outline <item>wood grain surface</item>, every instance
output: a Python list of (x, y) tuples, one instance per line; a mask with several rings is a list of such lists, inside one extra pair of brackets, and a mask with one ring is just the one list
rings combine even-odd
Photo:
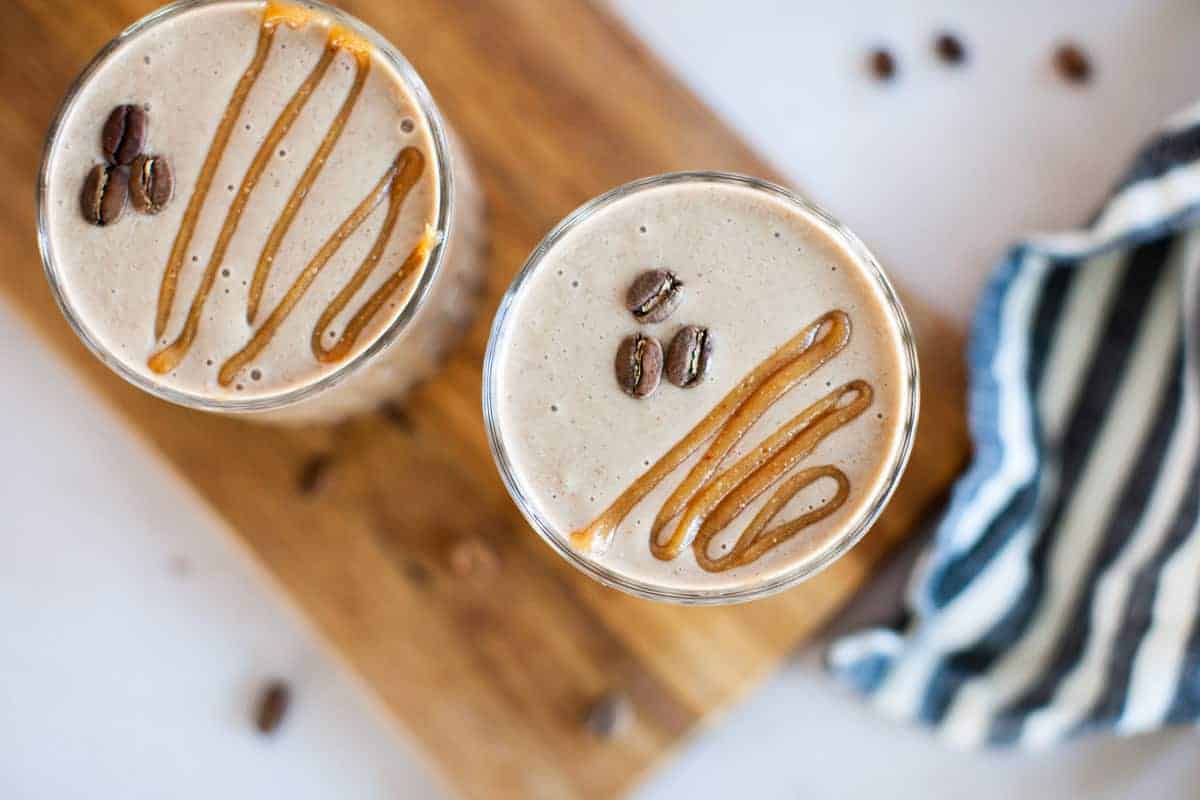
[[(760, 682), (797, 643), (823, 623), (864, 581), (889, 549), (908, 534), (962, 465), (966, 451), (958, 336), (908, 298), (924, 361), (922, 422), (913, 459), (892, 505), (861, 545), (819, 577), (782, 595), (746, 606), (697, 610), (631, 599), (591, 582), (557, 558), (527, 527), (503, 490), (488, 450), (479, 403), (481, 365), (490, 317), (505, 286), (538, 239), (560, 218), (589, 197), (629, 179), (674, 169), (719, 167), (771, 177), (769, 169), (604, 11), (581, 0), (365, 0), (343, 4), (400, 46), (426, 79), (439, 103), (474, 155), (491, 208), (489, 284), (481, 315), (440, 376), (420, 387), (406, 404), (329, 428), (281, 430), (174, 408), (128, 387), (88, 354), (62, 320), (46, 288), (35, 245), (33, 192), (44, 133), (68, 82), (105, 41), (155, 4), (150, 0), (8, 0), (0, 33), (0, 201), (1, 289), (31, 323), (219, 513), (426, 750), (449, 782), (469, 797), (611, 797), (622, 792), (684, 736)], [(591, 734), (581, 722), (590, 704), (610, 690), (629, 697), (634, 723), (611, 740)]]

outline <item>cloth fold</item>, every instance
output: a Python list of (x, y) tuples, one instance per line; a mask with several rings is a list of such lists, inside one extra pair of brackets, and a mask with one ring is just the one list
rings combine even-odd
[(1029, 239), (1015, 246), (990, 281), (977, 308), (968, 352), (970, 422), (975, 452), (909, 582), (903, 628), (867, 630), (836, 640), (827, 654), (828, 666), (888, 716), (924, 723), (957, 748), (993, 745), (1045, 746), (1093, 728), (1132, 733), (1200, 718), (1200, 331), (1197, 310), (1200, 270), (1200, 115), (1199, 104), (1170, 122), (1141, 152), (1093, 221), (1080, 230)]

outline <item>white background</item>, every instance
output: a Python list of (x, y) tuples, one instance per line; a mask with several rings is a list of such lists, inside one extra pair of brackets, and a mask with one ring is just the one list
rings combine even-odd
[[(367, 692), (191, 494), (0, 305), (0, 374), (11, 376), (0, 393), (0, 754), (0, 798), (445, 797), (416, 748), (377, 711)], [(1200, 95), (1200, 7), (1192, 0), (1024, 0), (1005, 2), (863, 0), (833, 3), (766, 0), (611, 0), (688, 82), (804, 191), (842, 217), (877, 251), (894, 277), (964, 323), (989, 267), (1015, 237), (1032, 230), (1067, 226), (1088, 216), (1120, 170), (1130, 150), (1164, 116)], [(754, 697), (702, 735), (645, 784), (640, 797), (953, 797), (1192, 796), (1200, 776), (1193, 731), (1177, 731), (1126, 741), (1098, 737), (1045, 754), (964, 755), (945, 752), (924, 733), (877, 720), (819, 671), (815, 648), (809, 648)], [(283, 674), (296, 686), (296, 701), (279, 735), (266, 741), (252, 734), (246, 711), (261, 680)], [(1084, 90), (1064, 85), (1048, 65), (1052, 45), (1065, 36), (1079, 41), (1096, 59), (1096, 80)], [(944, 26), (961, 35), (970, 49), (967, 67), (949, 70), (930, 56), (931, 35)], [(891, 85), (878, 86), (865, 75), (864, 53), (878, 43), (896, 52), (901, 72)], [(890, 608), (895, 582), (876, 585), (858, 618)]]

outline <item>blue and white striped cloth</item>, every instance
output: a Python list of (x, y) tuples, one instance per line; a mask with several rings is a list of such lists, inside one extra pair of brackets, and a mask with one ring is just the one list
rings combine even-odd
[(1200, 105), (1171, 122), (1142, 152), (1101, 211), (1084, 230), (1028, 240), (1015, 248), (994, 276), (978, 307), (970, 347), (970, 422), (976, 451), (911, 579), (906, 599), (907, 621), (896, 629), (874, 629), (838, 639), (827, 654), (831, 669), (862, 692), (883, 714), (932, 726), (946, 742), (962, 748), (1005, 743), (1037, 748), (1089, 730), (1106, 729), (1125, 734), (1200, 720), (1200, 285), (1200, 110)]

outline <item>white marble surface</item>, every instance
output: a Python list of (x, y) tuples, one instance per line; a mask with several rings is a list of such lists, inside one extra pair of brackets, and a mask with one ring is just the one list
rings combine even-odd
[(754, 698), (689, 747), (678, 762), (656, 773), (636, 795), (639, 800), (667, 800), (677, 798), (753, 797), (757, 800), (793, 800), (797, 798), (969, 798), (973, 800), (1065, 800), (1069, 798), (1120, 800), (1194, 797), (1200, 769), (1196, 761), (1196, 733), (1175, 731), (1129, 740), (1098, 738), (1035, 756), (1010, 753), (971, 755), (951, 753), (924, 734), (880, 720), (821, 675), (816, 656), (810, 653), (786, 669)]
[[(160, 460), (21, 326), (8, 306), (0, 304), (0, 374), (10, 376), (0, 394), (0, 506), (5, 512), (0, 524), (0, 798), (7, 800), (77, 798), (434, 798), (446, 795), (409, 743), (376, 710), (363, 687), (273, 586), (273, 582), (197, 498), (167, 473)], [(293, 702), (276, 735), (266, 739), (253, 730), (251, 709), (262, 682), (283, 677), (294, 686)]]
[[(1017, 235), (1074, 225), (1086, 218), (1125, 165), (1126, 156), (1166, 115), (1200, 97), (1194, 54), (1200, 35), (1200, 7), (1192, 0), (857, 0), (832, 3), (796, 0), (609, 0), (686, 81), (804, 192), (848, 223), (875, 251), (889, 271), (952, 318), (965, 322), (989, 267)], [(1084, 89), (1064, 84), (1050, 64), (1057, 42), (1074, 39), (1094, 57), (1095, 80)], [(949, 69), (932, 56), (932, 38), (942, 29), (956, 32), (968, 46), (968, 64)], [(900, 70), (892, 82), (883, 86), (866, 78), (866, 53), (878, 44), (894, 52)]]
[[(195, 499), (168, 477), (149, 451), (37, 344), (6, 307), (0, 306), (0, 374), (14, 376), (0, 395), (0, 656), (0, 798), (119, 797), (445, 797), (413, 746), (374, 712), (367, 691), (319, 645), (313, 632)], [(1010, 2), (860, 0), (837, 4), (804, 0), (611, 0), (686, 79), (807, 193), (848, 221), (879, 253), (894, 274), (950, 316), (964, 321), (988, 268), (1011, 238), (1028, 229), (1064, 226), (1085, 217), (1120, 169), (1124, 155), (1162, 116), (1200, 93), (1195, 67), (1200, 11), (1194, 0), (1014, 0)], [(1190, 730), (1125, 741), (1097, 738), (1038, 756), (949, 754), (924, 734), (877, 720), (822, 674), (810, 649), (747, 702), (694, 741), (639, 790), (643, 800), (689, 796), (820, 797), (1192, 797), (1200, 775)], [(297, 686), (296, 702), (278, 736), (263, 740), (252, 733), (246, 712), (261, 679), (284, 675)], [(1096, 82), (1084, 91), (1061, 85), (1047, 64), (1052, 43), (1065, 36), (1079, 40), (1096, 58)], [(971, 61), (962, 71), (941, 67), (929, 55), (931, 33), (944, 25), (964, 36)], [(888, 44), (900, 58), (901, 75), (886, 88), (866, 80), (862, 64), (867, 47)], [(876, 605), (888, 606), (893, 593), (885, 581), (871, 594)]]

